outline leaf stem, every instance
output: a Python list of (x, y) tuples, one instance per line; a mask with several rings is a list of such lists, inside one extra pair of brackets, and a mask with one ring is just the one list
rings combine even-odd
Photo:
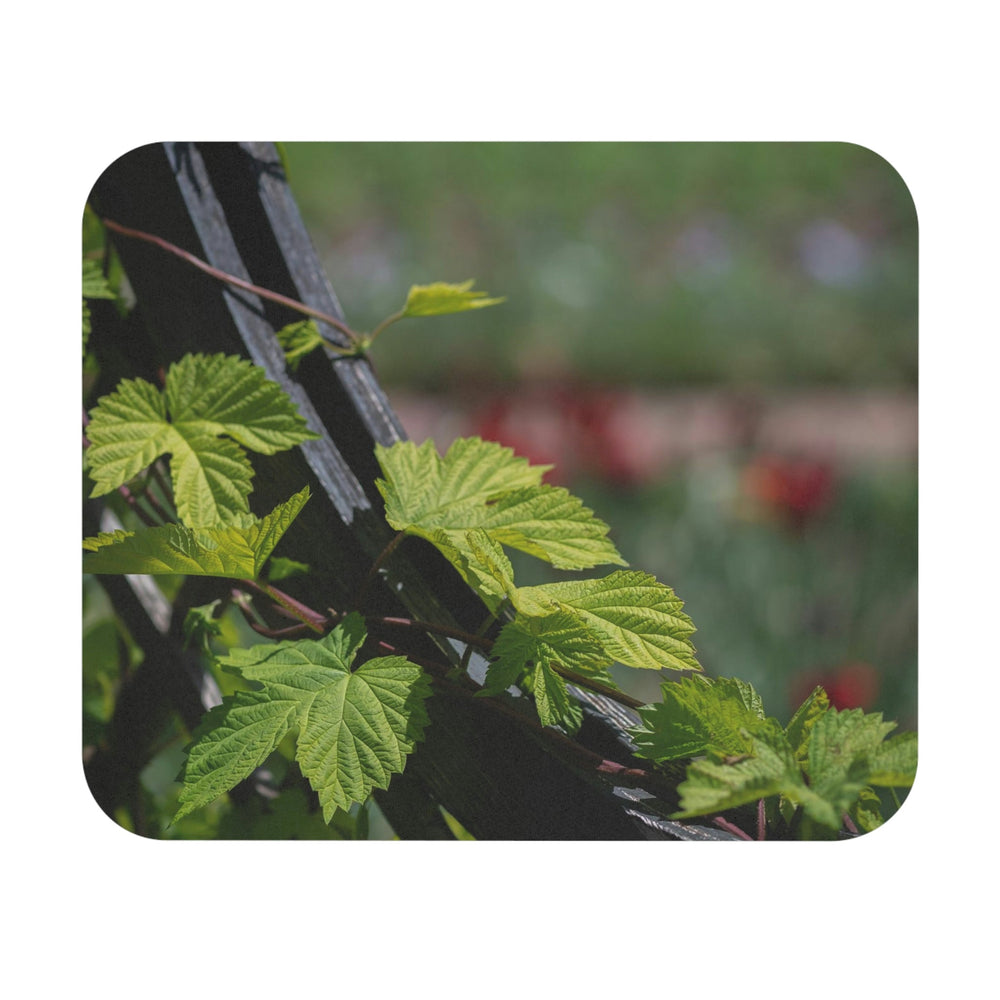
[(752, 841), (753, 838), (743, 830), (721, 816), (716, 816), (712, 821), (714, 825), (733, 834), (743, 840)]
[(637, 709), (642, 707), (647, 703), (634, 698), (621, 691), (568, 669), (552, 661), (550, 665), (554, 671), (577, 686), (590, 690), (596, 693), (601, 694), (630, 708)]
[(160, 488), (164, 498), (172, 507), (174, 503), (172, 483), (165, 471), (161, 461), (157, 460), (151, 465), (150, 469), (152, 474)]
[[(493, 641), (480, 634), (473, 634), (457, 628), (406, 618), (369, 616), (365, 621), (374, 625), (384, 625), (416, 629), (454, 639), (465, 643), (468, 649), (474, 647), (488, 653), (492, 649)], [(643, 707), (645, 702), (634, 698), (617, 689), (563, 667), (555, 663), (551, 663), (552, 668), (565, 679), (578, 686), (609, 698), (629, 708), (636, 709)]]
[(240, 288), (318, 320), (340, 331), (352, 342), (349, 348), (325, 339), (335, 351), (345, 355), (356, 354), (364, 339), (338, 318), (288, 297), (251, 283), (214, 267), (185, 250), (158, 236), (124, 226), (108, 218), (102, 220), (106, 228), (121, 235), (149, 242), (184, 260), (205, 273), (225, 283)]
[(128, 486), (124, 485), (118, 487), (118, 493), (122, 496), (126, 503), (143, 523), (148, 527), (154, 527), (158, 526), (157, 520), (146, 511), (139, 503), (139, 498), (129, 490)]
[(403, 318), (406, 314), (401, 310), (391, 315), (378, 324), (372, 332), (364, 340), (365, 346), (370, 347), (380, 333), (393, 323)]
[(409, 628), (414, 628), (460, 641), (471, 647), (488, 650), (492, 647), (492, 641), (481, 635), (470, 633), (460, 629), (425, 621), (396, 617), (373, 617), (368, 620), (381, 625), (385, 625)]
[(242, 583), (258, 591), (271, 599), (292, 618), (302, 623), (314, 632), (322, 635), (327, 622), (327, 618), (271, 585), (260, 581), (245, 578)]
[[(172, 517), (151, 488), (151, 484), (148, 480), (141, 497), (153, 510), (160, 519), (160, 523), (165, 525), (176, 521), (177, 517)], [(155, 465), (153, 468), (155, 476)]]

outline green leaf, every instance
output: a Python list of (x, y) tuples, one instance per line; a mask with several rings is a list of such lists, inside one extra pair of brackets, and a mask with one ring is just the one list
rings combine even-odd
[(819, 718), (829, 710), (830, 706), (829, 697), (823, 688), (818, 686), (813, 690), (796, 711), (786, 728), (786, 734), (798, 760), (803, 761), (808, 757), (809, 740), (812, 727)]
[(388, 447), (376, 445), (375, 453), (386, 479), (376, 481), (386, 503), (386, 515), (392, 525), (402, 531), (411, 523), (427, 527), (454, 527), (451, 521), (516, 490), (541, 484), (543, 475), (553, 466), (531, 466), (527, 459), (515, 455), (512, 449), (475, 437), (455, 439), (442, 459), (431, 439), (418, 446), (407, 440)]
[(730, 809), (774, 795), (797, 795), (803, 800), (811, 797), (805, 785), (801, 770), (777, 720), (769, 719), (758, 728), (754, 738), (752, 755), (731, 761), (698, 760), (688, 766), (686, 780), (678, 786), (681, 809), (673, 818), (689, 818)]
[[(880, 713), (865, 714), (861, 709), (839, 711), (831, 708), (815, 722), (810, 735), (808, 760), (806, 766), (810, 787), (817, 797), (803, 803), (810, 818), (833, 828), (840, 826), (843, 814), (851, 809), (865, 787), (871, 784), (872, 765), (888, 733), (896, 727), (894, 722), (884, 722)], [(914, 763), (916, 745), (913, 741)]]
[(277, 331), (276, 336), (284, 351), (286, 360), (293, 371), (297, 368), (301, 358), (320, 347), (324, 341), (314, 320), (309, 319), (290, 324)]
[(277, 582), (297, 576), (305, 575), (310, 572), (310, 565), (284, 557), (274, 556), (269, 562), (266, 575), (269, 582)]
[(528, 614), (556, 610), (568, 611), (580, 618), (592, 631), (602, 637), (604, 647), (612, 660), (633, 668), (689, 670), (702, 670), (689, 636), (696, 630), (691, 619), (682, 611), (683, 603), (669, 587), (659, 582), (651, 575), (638, 571), (616, 571), (603, 579), (570, 581), (517, 589), (510, 595), (515, 607)]
[(277, 543), (310, 497), (307, 487), (260, 519), (247, 513), (232, 524), (207, 528), (189, 528), (182, 525), (168, 525), (137, 532), (118, 531), (84, 539), (83, 546), (88, 553), (83, 559), (83, 572), (94, 574), (130, 574), (153, 575), (177, 574), (231, 578), (256, 578)]
[(506, 545), (546, 560), (559, 568), (581, 569), (604, 563), (625, 563), (607, 536), (608, 527), (568, 491), (540, 483), (548, 467), (532, 466), (509, 449), (474, 437), (456, 440), (442, 459), (430, 440), (418, 447), (411, 442), (400, 442), (389, 448), (376, 446), (376, 454), (385, 478), (376, 481), (385, 502), (387, 520), (395, 529), (427, 538), (445, 554), (474, 587), (482, 580), (475, 567), (477, 560), (469, 536), (479, 529), (496, 543)]
[(219, 598), (205, 605), (189, 608), (186, 613), (183, 624), (183, 632), (186, 645), (199, 649), (205, 652), (210, 652), (210, 638), (221, 636), (221, 626), (219, 621), (214, 615), (221, 602)]
[(91, 312), (86, 299), (107, 299), (114, 300), (117, 296), (108, 284), (99, 262), (93, 259), (84, 257), (82, 261), (82, 291), (83, 297), (82, 308), (83, 351), (85, 355), (89, 336), (92, 331)]
[(871, 758), (868, 779), (869, 784), (884, 787), (912, 787), (917, 767), (917, 733), (905, 732), (889, 738), (877, 748)]
[(691, 678), (663, 684), (663, 703), (640, 708), (641, 725), (631, 731), (638, 755), (660, 762), (685, 757), (708, 757), (688, 764), (686, 780), (679, 787), (681, 811), (674, 818), (689, 818), (729, 809), (776, 795), (780, 814), (790, 823), (797, 807), (805, 812), (803, 828), (823, 837), (842, 828), (845, 813), (852, 815), (860, 830), (871, 829), (882, 823), (879, 802), (870, 785), (877, 784), (906, 786), (912, 783), (916, 765), (916, 734), (909, 733), (885, 740), (896, 724), (883, 722), (880, 713), (866, 714), (859, 709), (839, 712), (829, 707), (827, 694), (819, 687), (801, 705), (784, 731), (776, 719), (765, 716), (761, 700), (750, 684), (738, 680)]
[(881, 810), (881, 803), (877, 794), (871, 787), (865, 787), (861, 792), (857, 801), (849, 812), (861, 832), (868, 832), (882, 825), (883, 821)]
[(471, 279), (463, 283), (453, 284), (439, 282), (410, 288), (406, 302), (400, 314), (401, 317), (413, 317), (441, 315), (481, 308), (504, 302), (505, 298), (488, 298), (485, 291), (471, 291), (475, 279)]
[(102, 532), (95, 536), (83, 539), (82, 545), (84, 550), (90, 552), (94, 552), (106, 546), (116, 544), (121, 542), (128, 538), (133, 536), (135, 532), (121, 529), (117, 529), (112, 532)]
[(114, 300), (117, 296), (108, 284), (99, 261), (91, 258), (82, 258), (82, 294), (84, 299), (97, 299)]
[(752, 686), (737, 679), (721, 678), (711, 681), (701, 678), (686, 678), (662, 684), (662, 702), (642, 707), (638, 712), (643, 723), (630, 731), (638, 755), (659, 762), (709, 754), (719, 757), (737, 757), (753, 752), (755, 735), (762, 729), (765, 719), (762, 702)]
[(212, 801), (250, 775), (293, 730), (297, 733), (295, 759), (319, 797), (325, 819), (329, 823), (336, 809), (349, 809), (353, 802), (363, 802), (375, 788), (387, 788), (392, 775), (401, 771), (429, 721), (423, 704), (431, 689), (421, 669), (400, 656), (371, 659), (352, 670), (352, 664), (366, 636), (363, 620), (356, 612), (321, 640), (301, 640), (234, 650), (219, 662), (254, 685), (254, 690), (237, 692), (208, 714), (196, 732), (179, 779), (183, 783), (176, 820)]
[(611, 659), (606, 656), (599, 640), (579, 619), (569, 614), (557, 612), (546, 617), (530, 617), (519, 615), (501, 629), (492, 647), (492, 661), (487, 671), (483, 694), (496, 694), (517, 683), (529, 666), (541, 663), (558, 664), (574, 672), (593, 672), (612, 663)]
[(231, 522), (246, 511), (253, 470), (243, 448), (270, 455), (319, 436), (308, 430), (291, 400), (278, 385), (266, 379), (263, 370), (238, 357), (188, 355), (168, 369), (163, 393), (142, 379), (123, 380), (114, 392), (98, 401), (87, 429), (89, 471), (95, 484), (90, 496), (104, 495), (126, 483), (161, 455), (169, 453), (175, 503), (181, 522), (191, 527), (206, 527)]
[(571, 734), (579, 730), (583, 717), (582, 709), (578, 702), (569, 696), (564, 679), (554, 671), (550, 663), (542, 662), (536, 665), (530, 679), (529, 689), (534, 696), (539, 719), (543, 725), (561, 727)]
[(573, 733), (582, 722), (582, 709), (567, 693), (565, 681), (556, 671), (559, 666), (574, 672), (593, 674), (611, 662), (604, 652), (599, 641), (580, 620), (571, 615), (558, 612), (543, 618), (533, 618), (520, 615), (503, 627), (494, 643), (492, 651), (493, 660), (489, 666), (481, 695), (495, 695), (520, 682), (535, 696), (536, 709), (543, 725), (560, 725)]
[(438, 546), (458, 568), (461, 574), (478, 592), (493, 614), (497, 613), (501, 604), (515, 593), (512, 565), (501, 545), (484, 529), (476, 529), (466, 534), (466, 548), (460, 550), (451, 545), (446, 532), (435, 532), (435, 541)]

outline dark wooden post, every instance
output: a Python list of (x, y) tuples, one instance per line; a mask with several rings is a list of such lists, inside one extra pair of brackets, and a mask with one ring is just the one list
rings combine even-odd
[[(114, 237), (149, 337), (144, 349), (162, 367), (190, 352), (239, 354), (258, 365), (291, 396), (310, 425), (323, 438), (277, 456), (255, 459), (253, 505), (261, 514), (307, 483), (314, 496), (282, 542), (282, 553), (311, 564), (328, 603), (344, 601), (393, 534), (381, 514), (374, 443), (391, 444), (405, 435), (367, 360), (314, 353), (292, 374), (273, 332), (301, 315), (225, 284), (145, 242)], [(621, 729), (635, 719), (606, 699), (579, 692), (588, 718), (579, 737), (560, 746), (522, 724), (471, 699), (438, 691), (430, 704), (432, 722), (425, 740), (379, 802), (401, 837), (446, 836), (436, 805), (442, 805), (479, 839), (698, 839), (717, 836), (715, 831), (674, 823), (664, 818), (675, 804), (618, 788), (572, 750), (576, 745), (626, 764), (631, 763)], [(137, 148), (108, 167), (92, 189), (91, 204), (102, 217), (164, 238), (226, 272), (336, 316), (343, 315), (301, 221), (274, 146), (264, 143), (164, 143)], [(373, 596), (384, 612), (447, 621), (474, 631), (485, 617), (481, 602), (433, 547), (411, 538), (390, 562), (388, 579)], [(444, 642), (431, 652), (458, 658), (451, 646)]]

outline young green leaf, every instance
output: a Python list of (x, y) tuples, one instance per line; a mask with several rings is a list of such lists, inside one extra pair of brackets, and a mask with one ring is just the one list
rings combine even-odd
[(480, 529), (495, 542), (524, 551), (564, 569), (584, 569), (603, 563), (625, 563), (607, 536), (608, 526), (566, 490), (542, 484), (540, 479), (548, 467), (532, 466), (509, 449), (474, 437), (456, 440), (442, 459), (429, 440), (419, 447), (410, 442), (400, 442), (389, 448), (376, 446), (376, 454), (385, 478), (376, 481), (385, 502), (387, 520), (395, 529), (427, 538), (447, 556), (474, 586), (482, 579), (471, 567), (478, 561), (468, 536)]
[(276, 332), (276, 336), (284, 351), (286, 360), (293, 371), (297, 368), (301, 358), (318, 348), (324, 343), (315, 320), (308, 319), (287, 325)]
[(765, 717), (761, 700), (750, 685), (737, 679), (721, 678), (710, 681), (699, 677), (664, 683), (661, 687), (662, 702), (642, 707), (638, 712), (643, 723), (630, 731), (638, 755), (660, 762), (710, 754), (718, 757), (739, 756), (752, 752), (755, 734), (760, 730)]
[(779, 724), (772, 718), (756, 727), (751, 756), (738, 755), (740, 759), (734, 761), (698, 760), (688, 766), (686, 780), (678, 786), (681, 809), (673, 818), (690, 818), (734, 808), (767, 797), (785, 794), (799, 801), (817, 799), (806, 786), (799, 766)]
[(268, 564), (266, 577), (269, 583), (276, 583), (296, 576), (307, 575), (310, 571), (310, 565), (284, 557), (274, 556)]
[(519, 615), (502, 629), (493, 645), (492, 654), (494, 658), (487, 671), (482, 696), (495, 695), (520, 682), (535, 696), (536, 709), (543, 725), (560, 725), (573, 733), (582, 722), (582, 709), (567, 693), (565, 681), (557, 672), (559, 666), (574, 672), (589, 674), (601, 673), (611, 661), (605, 654), (600, 642), (579, 619), (565, 613), (557, 612), (546, 617), (535, 618)]
[(551, 466), (532, 466), (525, 458), (516, 456), (512, 449), (475, 437), (455, 439), (442, 459), (431, 439), (418, 446), (410, 441), (398, 442), (389, 447), (376, 445), (375, 453), (385, 478), (376, 482), (385, 500), (387, 519), (401, 530), (411, 523), (431, 527), (453, 527), (449, 522), (521, 488), (538, 486)]
[(295, 759), (319, 797), (325, 819), (329, 822), (337, 808), (346, 810), (355, 802), (363, 802), (375, 788), (387, 788), (392, 775), (401, 771), (429, 721), (423, 704), (431, 689), (421, 669), (400, 656), (376, 658), (351, 668), (366, 635), (362, 617), (354, 612), (322, 640), (305, 640), (233, 650), (219, 662), (254, 685), (254, 690), (237, 692), (211, 711), (196, 730), (180, 779), (183, 784), (175, 821), (234, 787), (262, 764), (288, 734), (297, 731)]
[(603, 645), (611, 660), (633, 668), (692, 670), (702, 670), (689, 636), (696, 630), (690, 617), (682, 611), (683, 603), (670, 588), (648, 574), (638, 571), (615, 571), (604, 579), (569, 581), (517, 589), (510, 595), (514, 606), (528, 615), (558, 610), (567, 611), (578, 617), (596, 634), (602, 637)]
[(880, 713), (865, 714), (861, 709), (838, 711), (831, 708), (817, 720), (810, 734), (809, 755), (805, 768), (811, 788), (819, 800), (804, 802), (807, 813), (815, 820), (833, 828), (839, 827), (843, 814), (851, 809), (864, 788), (872, 783), (873, 763), (883, 746), (886, 737), (897, 724), (883, 721)]
[(95, 483), (91, 496), (105, 495), (127, 482), (161, 455), (169, 452), (175, 502), (181, 522), (191, 527), (205, 527), (230, 522), (248, 510), (247, 500), (253, 471), (243, 447), (265, 454), (272, 454), (318, 436), (307, 429), (291, 400), (278, 385), (266, 379), (263, 370), (237, 357), (188, 355), (168, 369), (163, 393), (142, 379), (123, 380), (114, 392), (98, 401), (87, 429), (89, 471)]
[(545, 664), (558, 664), (574, 672), (593, 673), (609, 665), (613, 661), (605, 653), (599, 640), (579, 619), (569, 614), (557, 612), (546, 617), (530, 617), (519, 615), (502, 628), (493, 645), (492, 652), (493, 661), (488, 669), (482, 694), (496, 694), (516, 683), (530, 665)]
[(870, 787), (865, 787), (861, 792), (857, 801), (850, 811), (851, 817), (861, 832), (869, 832), (882, 825), (881, 803), (878, 794)]
[(583, 715), (581, 705), (567, 692), (566, 681), (553, 668), (551, 664), (545, 661), (537, 663), (529, 678), (527, 687), (534, 696), (537, 713), (543, 726), (559, 726), (570, 734), (577, 732), (582, 724)]
[(84, 257), (82, 261), (82, 291), (83, 295), (82, 313), (83, 351), (85, 355), (89, 337), (92, 331), (91, 314), (87, 299), (101, 299), (114, 300), (117, 296), (108, 284), (99, 262), (93, 259)]
[(206, 653), (210, 652), (211, 648), (210, 644), (211, 638), (221, 635), (222, 628), (219, 620), (215, 616), (216, 610), (221, 603), (221, 599), (217, 599), (207, 604), (189, 608), (186, 613), (183, 624), (183, 632), (186, 645), (200, 650)]
[(97, 299), (114, 300), (117, 296), (108, 284), (99, 261), (85, 257), (82, 261), (82, 294), (84, 299)]
[(912, 783), (916, 765), (916, 734), (908, 733), (886, 740), (895, 723), (884, 722), (880, 713), (867, 714), (860, 710), (833, 710), (823, 689), (813, 690), (784, 731), (776, 719), (765, 717), (762, 703), (751, 686), (741, 681), (685, 681), (663, 684), (664, 703), (640, 709), (643, 725), (632, 731), (638, 755), (660, 761), (707, 754), (688, 765), (686, 781), (679, 786), (681, 811), (674, 816), (680, 819), (731, 809), (762, 798), (778, 796), (780, 814), (789, 822), (796, 808), (802, 809), (808, 822), (832, 832), (841, 828), (845, 814), (851, 814), (860, 829), (869, 830), (881, 823), (879, 802), (870, 786), (880, 784), (906, 787)]
[(807, 760), (808, 755), (810, 734), (813, 726), (817, 720), (825, 714), (830, 707), (829, 697), (823, 688), (818, 686), (807, 697), (795, 712), (786, 729), (786, 734), (797, 758), (801, 761)]
[(244, 579), (257, 577), (275, 546), (310, 497), (307, 486), (261, 519), (246, 513), (231, 524), (205, 528), (189, 528), (182, 525), (168, 525), (135, 532), (118, 531), (84, 539), (83, 572), (94, 574), (140, 574), (149, 575), (180, 574)]
[(881, 787), (911, 787), (915, 778), (917, 763), (917, 734), (913, 732), (906, 732), (890, 737), (876, 749), (871, 758), (868, 779), (869, 784)]
[(442, 531), (434, 533), (434, 542), (439, 548), (459, 570), (464, 579), (477, 590), (481, 598), (493, 614), (497, 614), (500, 607), (515, 591), (512, 565), (501, 545), (482, 528), (466, 533), (466, 547), (460, 550), (452, 546), (446, 533)]
[(100, 532), (98, 535), (83, 539), (82, 546), (85, 552), (95, 552), (106, 546), (117, 544), (134, 535), (134, 532), (121, 529), (117, 529), (112, 532)]
[(409, 291), (406, 302), (399, 317), (415, 317), (441, 315), (481, 308), (504, 302), (504, 298), (488, 298), (485, 291), (472, 290), (474, 278), (463, 283), (455, 284), (440, 282), (422, 286), (412, 286)]

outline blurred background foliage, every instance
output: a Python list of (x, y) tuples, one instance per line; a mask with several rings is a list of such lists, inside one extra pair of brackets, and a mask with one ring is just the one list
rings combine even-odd
[(702, 384), (773, 386), (788, 382), (912, 387), (916, 380), (916, 217), (905, 185), (887, 161), (861, 146), (835, 143), (613, 143), (406, 143), (296, 144), (284, 144), (293, 188), (350, 322), (366, 330), (397, 307), (410, 284), (475, 277), (480, 288), (509, 297), (505, 308), (478, 313), (475, 321), (412, 329), (378, 357), (384, 381), (402, 380), (408, 387), (446, 388), (470, 371), (505, 380), (561, 365), (600, 381), (663, 386)]
[[(499, 308), (396, 326), (373, 349), (375, 367), (412, 438), (433, 436), (442, 450), (455, 435), (479, 433), (557, 467), (554, 477), (581, 495), (609, 523), (625, 558), (673, 586), (696, 623), (699, 654), (710, 674), (743, 677), (759, 687), (769, 711), (785, 719), (813, 683), (825, 683), (838, 704), (883, 711), (909, 729), (916, 726), (916, 567), (917, 218), (906, 185), (891, 165), (870, 149), (847, 143), (288, 143), (282, 145), (293, 190), (350, 324), (367, 331), (400, 306), (410, 284), (476, 279), (476, 287), (508, 298)], [(619, 680), (639, 697), (658, 698), (658, 679), (630, 672)], [(550, 577), (534, 560), (518, 561), (525, 584)]]
[[(411, 284), (476, 279), (477, 287), (508, 300), (487, 310), (397, 324), (373, 348), (374, 367), (411, 438), (433, 437), (442, 451), (455, 436), (474, 434), (506, 443), (533, 460), (557, 465), (549, 478), (576, 491), (608, 524), (625, 559), (673, 586), (695, 623), (699, 658), (710, 675), (748, 679), (782, 723), (816, 682), (826, 686), (835, 705), (879, 711), (909, 730), (917, 723), (917, 220), (906, 186), (891, 166), (871, 151), (852, 144), (462, 143), (285, 143), (281, 148), (303, 217), (351, 326), (366, 332), (402, 305)], [(143, 776), (136, 800), (118, 810), (116, 822), (146, 836), (173, 838), (384, 838), (393, 833), (373, 803), (324, 824), (287, 754), (273, 754), (274, 781), (288, 789), (265, 814), (257, 801), (221, 800), (170, 828), (187, 734), (173, 719)], [(84, 585), (84, 746), (92, 751), (109, 725), (119, 684), (138, 668), (142, 655), (114, 620), (102, 588), (90, 577)], [(259, 641), (231, 606), (210, 643), (218, 651)], [(622, 687), (645, 700), (658, 700), (660, 678), (642, 670), (617, 672)], [(566, 577), (514, 553), (519, 584)], [(224, 694), (234, 680), (216, 670)]]

